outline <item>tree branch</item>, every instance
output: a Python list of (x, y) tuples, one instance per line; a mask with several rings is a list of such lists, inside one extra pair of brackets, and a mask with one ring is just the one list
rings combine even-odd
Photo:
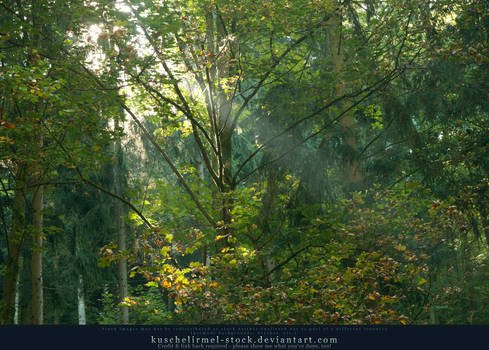
[(143, 133), (154, 146), (163, 157), (179, 180), (180, 180), (182, 185), (190, 196), (200, 211), (207, 220), (213, 227), (217, 226), (214, 220), (210, 216), (197, 198), (193, 191), (192, 191), (183, 177), (171, 160), (154, 138), (139, 120), (129, 107), (127, 107), (122, 101), (120, 103), (122, 107), (132, 118), (138, 126), (143, 132)]
[(253, 90), (249, 95), (244, 98), (244, 101), (233, 119), (231, 128), (234, 129), (240, 116), (246, 108), (251, 100), (257, 93), (268, 78), (278, 65), (292, 50), (295, 47), (305, 40), (307, 38), (307, 34), (298, 39), (283, 52), (274, 62), (268, 71), (264, 75), (261, 80), (257, 83)]
[[(346, 94), (335, 99), (325, 105), (319, 109), (293, 123), (288, 127), (266, 141), (261, 145), (240, 165), (233, 178), (233, 182), (240, 183), (243, 179), (247, 177), (263, 166), (263, 165), (257, 168), (243, 177), (238, 181), (236, 180), (238, 175), (247, 163), (272, 142), (285, 134), (305, 121), (318, 115), (329, 108), (333, 105), (347, 98), (353, 98), (366, 93), (366, 94), (360, 101), (364, 100), (373, 93), (380, 90), (382, 86), (396, 77), (400, 74), (397, 69), (393, 69), (392, 71), (381, 79), (370, 86), (360, 90), (358, 92), (351, 94)], [(298, 144), (302, 144), (311, 138), (317, 135), (334, 122), (338, 120), (347, 112), (360, 103), (361, 102), (356, 102), (325, 126), (302, 141)], [(296, 148), (299, 145), (296, 145), (277, 159), (267, 163), (270, 163), (280, 159), (292, 150)]]
[(311, 245), (308, 245), (304, 247), (299, 249), (290, 255), (290, 256), (280, 263), (272, 268), (271, 270), (266, 273), (266, 276), (268, 276), (288, 263), (298, 255), (304, 251), (311, 247)]
[[(127, 2), (131, 8), (134, 15), (137, 19), (144, 33), (146, 39), (149, 43), (160, 60), (160, 62), (169, 79), (174, 90), (183, 106), (183, 110), (182, 111), (187, 118), (191, 121), (193, 129), (193, 134), (204, 161), (208, 170), (216, 184), (219, 186), (220, 181), (220, 177), (216, 176), (211, 165), (209, 158), (198, 133), (196, 130), (196, 120), (190, 107), (179, 86), (178, 81), (169, 67), (161, 52), (157, 47), (148, 32), (147, 28), (143, 26), (141, 18), (130, 2)], [(193, 194), (188, 188), (187, 192), (194, 198)], [(213, 144), (209, 138), (208, 140), (215, 151)], [(220, 157), (219, 152), (217, 152), (217, 156)], [(169, 163), (171, 167), (173, 166)], [(169, 162), (168, 158), (167, 162)], [(185, 182), (185, 186), (187, 186)]]
[(302, 140), (300, 142), (293, 146), (276, 158), (257, 167), (242, 177), (237, 181), (233, 179), (236, 183), (236, 184), (241, 182), (260, 169), (281, 159), (312, 138), (318, 135), (328, 128), (334, 123), (341, 119), (345, 114), (365, 100), (375, 92), (380, 90), (383, 87), (373, 88), (381, 82), (385, 85), (400, 74), (401, 72), (394, 74), (395, 70), (387, 76), (369, 88), (363, 89), (356, 94), (344, 95), (332, 101), (317, 111), (301, 119), (267, 141), (255, 150), (241, 165), (235, 175), (236, 176), (246, 163), (252, 159), (261, 150), (272, 141), (281, 136), (304, 121), (318, 114), (328, 108), (333, 104), (338, 102), (348, 97), (354, 97), (360, 95), (368, 90), (368, 93), (360, 99), (344, 110), (335, 118), (326, 123), (318, 130)]
[(153, 228), (152, 224), (148, 221), (144, 215), (131, 203), (127, 200), (119, 195), (111, 192), (99, 185), (85, 177), (83, 175), (81, 171), (78, 166), (74, 162), (70, 153), (58, 139), (53, 134), (47, 125), (42, 120), (41, 122), (44, 127), (55, 141), (63, 152), (68, 158), (74, 167), (79, 177), (82, 182), (87, 184), (110, 196), (119, 200), (125, 204), (139, 216), (145, 223), (149, 228)]

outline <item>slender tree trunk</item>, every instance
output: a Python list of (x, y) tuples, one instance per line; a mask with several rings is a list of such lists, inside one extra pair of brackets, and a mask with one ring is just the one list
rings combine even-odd
[(17, 281), (16, 286), (15, 305), (14, 324), (17, 325), (19, 324), (20, 306), (20, 281), (19, 283), (20, 277), (20, 273), (18, 273)]
[(222, 173), (223, 185), (221, 189), (222, 200), (221, 213), (221, 218), (225, 225), (225, 231), (229, 231), (228, 226), (231, 224), (232, 218), (231, 214), (233, 206), (232, 192), (234, 188), (232, 184), (232, 130), (228, 125), (223, 125), (220, 139), (221, 145)]
[(12, 223), (11, 232), (8, 238), (8, 253), (5, 278), (2, 300), (1, 324), (14, 324), (16, 292), (19, 271), (19, 260), (20, 250), (24, 239), (25, 219), (25, 208), (26, 204), (25, 193), (26, 189), (25, 182), (25, 169), (23, 164), (19, 164), (16, 176), (16, 186), (12, 208)]
[[(121, 258), (119, 262), (118, 271), (119, 275), (119, 279), (120, 299), (122, 301), (128, 297), (128, 289), (127, 266), (127, 258)], [(123, 218), (122, 208), (121, 208), (119, 217), (118, 222), (118, 239), (120, 253), (126, 251), (126, 241), (125, 224)], [(121, 305), (121, 311), (120, 320), (122, 324), (129, 324), (129, 311), (127, 307)], [(119, 206), (122, 207), (122, 205), (120, 202)]]
[(59, 316), (59, 314), (56, 308), (54, 310), (54, 323), (55, 325), (59, 325), (60, 321)]
[[(267, 169), (268, 173), (267, 180), (266, 192), (263, 199), (263, 204), (261, 212), (261, 221), (260, 223), (262, 227), (264, 239), (268, 240), (273, 234), (272, 230), (270, 226), (270, 220), (273, 213), (274, 203), (279, 193), (279, 186), (278, 188), (280, 171), (276, 166), (272, 165)], [(264, 271), (264, 279), (269, 287), (271, 283), (271, 279), (275, 276), (269, 275), (269, 271), (272, 271), (274, 264), (270, 252), (266, 252), (265, 257), (266, 267)]]
[[(121, 255), (118, 266), (119, 289), (120, 303), (128, 296), (127, 259), (123, 256), (127, 250), (126, 243), (126, 238), (125, 223), (123, 218), (124, 214), (124, 209), (121, 201), (115, 201), (115, 212), (119, 252)], [(116, 141), (114, 145), (115, 151), (115, 155), (117, 159), (113, 167), (114, 185), (115, 194), (121, 194), (122, 185), (121, 184), (121, 171), (120, 160), (122, 156), (121, 151), (121, 146), (120, 141)], [(121, 305), (120, 310), (120, 320), (121, 324), (129, 324), (129, 311), (127, 307)], [(118, 128), (118, 122), (115, 120), (115, 127)]]
[[(78, 322), (79, 325), (86, 325), (86, 312), (84, 292), (84, 284), (83, 280), (82, 267), (79, 267), (78, 276), (77, 296)], [(76, 226), (73, 226), (73, 255), (78, 259), (80, 255), (79, 242), (79, 238), (78, 238)]]
[[(32, 292), (31, 297), (32, 319), (32, 324), (43, 325), (43, 285), (42, 272), (43, 218), (43, 209), (44, 189), (43, 185), (39, 185), (33, 189), (33, 215), (32, 222), (33, 226), (31, 264), (31, 278)], [(32, 34), (32, 44), (39, 49), (42, 46), (40, 34), (42, 30), (42, 24), (40, 18), (41, 13), (43, 10), (42, 4), (38, 1), (32, 0), (31, 5), (31, 10), (32, 26), (35, 29)], [(41, 154), (43, 146), (43, 137), (41, 133), (34, 136), (34, 144), (36, 145), (37, 161), (29, 167), (32, 172), (29, 177), (35, 182), (41, 183), (43, 178), (40, 153)], [(33, 107), (33, 111), (35, 115), (41, 110), (42, 102), (38, 102)]]
[[(482, 229), (486, 243), (486, 244), (489, 249), (489, 211), (487, 207), (482, 203), (484, 202), (479, 202), (478, 209), (480, 217)], [(479, 224), (475, 221), (472, 225), (473, 228), (478, 230), (477, 225)]]
[[(42, 185), (35, 188), (33, 199), (33, 228), (31, 264), (32, 282), (32, 323), (38, 325), (43, 325), (43, 289), (42, 266), (43, 226), (43, 201), (44, 193)], [(35, 172), (40, 175), (35, 177), (39, 180), (42, 178), (40, 166), (34, 166)]]
[(435, 325), (437, 324), (436, 311), (434, 306), (431, 306), (430, 311), (430, 323), (431, 325)]
[(78, 324), (81, 325), (86, 325), (86, 311), (84, 294), (83, 277), (81, 273), (79, 276), (79, 282), (77, 291), (78, 303)]
[[(202, 263), (205, 267), (210, 265), (210, 253), (207, 244), (203, 246), (202, 251)], [(205, 172), (204, 174), (205, 165), (203, 160), (199, 165), (199, 176), (202, 182), (202, 186), (204, 186), (205, 176)]]
[(23, 244), (22, 255), (20, 259), (22, 259), (22, 264), (20, 264), (21, 273), (19, 277), (21, 286), (20, 293), (20, 324), (32, 324), (32, 254), (32, 234), (26, 234), (26, 238)]
[(230, 233), (228, 226), (231, 224), (232, 217), (231, 216), (233, 205), (232, 195), (229, 193), (234, 190), (232, 167), (232, 151), (233, 123), (231, 94), (223, 89), (223, 85), (232, 75), (233, 68), (231, 62), (233, 48), (230, 42), (225, 44), (228, 34), (228, 30), (232, 30), (232, 28), (225, 28), (222, 16), (218, 14), (216, 29), (217, 31), (218, 45), (227, 45), (227, 55), (218, 61), (217, 68), (217, 77), (218, 81), (217, 92), (218, 113), (217, 128), (217, 136), (219, 144), (220, 154), (219, 174), (221, 178), (221, 182), (222, 186), (220, 190), (222, 195), (222, 203), (221, 212), (222, 220), (225, 225), (225, 232)]
[[(127, 249), (126, 240), (125, 223), (123, 217), (125, 214), (123, 205), (121, 201), (115, 199), (114, 206), (114, 210), (116, 225), (118, 247), (120, 258), (118, 265), (119, 295), (120, 304), (128, 295), (127, 260), (124, 256)], [(114, 155), (116, 158), (112, 168), (113, 172), (114, 190), (116, 194), (121, 195), (122, 191), (121, 166), (122, 152), (120, 140), (116, 140), (113, 145), (114, 147)], [(121, 304), (120, 309), (120, 324), (129, 324), (129, 309)], [(114, 132), (119, 128), (119, 120), (114, 118)], [(109, 41), (109, 47), (114, 48), (117, 43)], [(117, 76), (117, 70), (110, 71), (114, 78)], [(123, 116), (124, 111), (121, 107), (120, 112)]]
[(221, 221), (225, 224), (221, 231), (226, 234), (230, 233), (231, 215), (233, 202), (231, 193), (234, 189), (232, 169), (232, 156), (233, 116), (232, 93), (226, 89), (225, 85), (233, 74), (234, 51), (232, 42), (229, 37), (235, 30), (233, 22), (226, 28), (227, 18), (219, 11), (218, 6), (213, 5), (206, 9), (206, 49), (209, 55), (216, 58), (215, 64), (210, 65), (202, 81), (207, 81), (207, 87), (203, 82), (201, 87), (206, 97), (206, 108), (212, 127), (212, 138), (216, 146), (216, 155), (212, 155), (208, 165), (210, 173), (216, 173), (214, 179), (219, 196), (216, 192), (216, 205), (220, 211)]
[[(328, 32), (332, 62), (332, 66), (335, 76), (339, 78), (336, 86), (335, 97), (339, 97), (345, 95), (345, 82), (343, 78), (343, 72), (345, 64), (345, 60), (342, 48), (342, 22), (339, 8), (334, 12), (329, 19)], [(358, 153), (358, 147), (355, 134), (355, 120), (351, 113), (347, 113), (338, 121), (345, 131), (344, 143), (349, 149), (347, 158), (345, 163), (347, 179), (349, 183), (357, 183), (363, 180), (360, 162), (357, 157)], [(349, 107), (349, 102), (345, 102), (339, 106), (343, 111)], [(335, 0), (335, 6), (338, 5)]]

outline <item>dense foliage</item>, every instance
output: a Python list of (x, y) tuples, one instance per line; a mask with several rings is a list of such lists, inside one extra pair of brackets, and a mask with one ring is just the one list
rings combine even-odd
[(119, 324), (488, 324), (489, 281), (489, 162), (489, 7), (485, 1), (427, 0), (348, 1), (326, 0), (191, 0), (6, 1), (0, 3), (0, 324)]

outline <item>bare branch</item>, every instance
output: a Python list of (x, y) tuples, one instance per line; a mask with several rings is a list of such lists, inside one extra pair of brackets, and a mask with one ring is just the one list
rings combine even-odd
[[(234, 183), (239, 183), (243, 181), (251, 175), (260, 169), (281, 159), (312, 138), (318, 135), (328, 128), (334, 123), (338, 121), (347, 113), (352, 109), (361, 103), (375, 92), (381, 90), (383, 86), (402, 73), (402, 71), (395, 74), (395, 70), (389, 74), (371, 87), (363, 89), (354, 94), (344, 95), (332, 101), (318, 110), (301, 119), (267, 141), (259, 147), (243, 162), (233, 178)], [(236, 176), (240, 170), (242, 170), (245, 164), (249, 161), (268, 144), (279, 137), (306, 120), (311, 118), (325, 110), (334, 104), (348, 97), (355, 97), (360, 95), (365, 92), (367, 92), (363, 97), (344, 110), (335, 118), (326, 123), (318, 130), (302, 140), (300, 142), (293, 146), (276, 158), (257, 167), (236, 181)], [(378, 85), (380, 87), (373, 88)]]
[(234, 117), (231, 128), (234, 129), (240, 116), (246, 108), (249, 103), (256, 94), (260, 89), (268, 78), (283, 59), (291, 52), (293, 48), (297, 46), (307, 38), (306, 34), (298, 39), (285, 50), (274, 62), (269, 69), (255, 86), (250, 94), (244, 98), (244, 101)]
[(148, 227), (148, 228), (152, 229), (153, 227), (151, 223), (146, 218), (134, 205), (124, 198), (119, 195), (107, 190), (101, 186), (92, 181), (87, 178), (83, 177), (77, 166), (77, 168), (76, 169), (79, 175), (81, 180), (85, 183), (110, 196), (117, 199), (125, 204), (141, 218)]
[[(233, 181), (237, 183), (241, 182), (246, 177), (252, 174), (250, 173), (243, 177), (238, 181), (236, 181), (238, 175), (247, 163), (272, 142), (285, 134), (305, 121), (318, 115), (329, 108), (333, 105), (347, 98), (353, 98), (362, 95), (363, 93), (367, 93), (365, 97), (360, 100), (362, 101), (376, 91), (381, 90), (376, 86), (383, 86), (385, 82), (394, 79), (396, 70), (393, 70), (387, 75), (373, 84), (373, 85), (360, 90), (352, 94), (346, 94), (331, 101), (319, 109), (293, 123), (288, 127), (266, 141), (261, 145), (240, 165), (233, 178)], [(357, 102), (343, 112), (331, 122), (338, 120), (348, 111), (358, 104)], [(314, 133), (298, 144), (303, 143), (312, 137), (315, 136), (325, 129), (323, 126), (319, 131)], [(289, 152), (288, 150), (284, 155)], [(254, 173), (258, 168), (253, 171)], [(295, 145), (292, 149), (296, 147)]]
[(308, 245), (306, 246), (301, 248), (294, 252), (282, 262), (275, 266), (265, 274), (268, 276), (288, 263), (297, 256), (304, 251), (310, 248), (311, 246), (312, 245)]

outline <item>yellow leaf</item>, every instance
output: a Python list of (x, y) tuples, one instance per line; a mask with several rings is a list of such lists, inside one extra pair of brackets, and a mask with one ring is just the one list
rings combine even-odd
[(396, 246), (395, 245), (395, 249), (399, 250), (400, 251), (404, 251), (406, 250), (406, 246), (405, 246), (401, 244), (400, 244)]
[(368, 297), (369, 300), (375, 300), (381, 295), (377, 292), (375, 291), (371, 293), (370, 293)]

